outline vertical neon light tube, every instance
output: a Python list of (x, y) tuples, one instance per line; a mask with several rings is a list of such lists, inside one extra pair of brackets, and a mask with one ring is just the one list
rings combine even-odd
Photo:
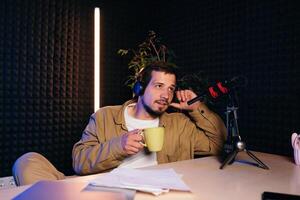
[(100, 106), (100, 10), (99, 8), (95, 8), (94, 15), (94, 111), (96, 111)]

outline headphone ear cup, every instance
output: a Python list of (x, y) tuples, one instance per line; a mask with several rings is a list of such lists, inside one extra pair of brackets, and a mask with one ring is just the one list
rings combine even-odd
[(143, 94), (143, 88), (144, 90), (142, 83), (140, 81), (136, 81), (133, 87), (133, 93), (137, 96), (139, 96)]

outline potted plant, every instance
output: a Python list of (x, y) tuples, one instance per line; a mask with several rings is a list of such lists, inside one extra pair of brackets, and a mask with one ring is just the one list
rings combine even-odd
[(173, 66), (178, 67), (173, 63), (173, 59), (175, 56), (173, 52), (174, 51), (169, 50), (166, 45), (164, 45), (161, 41), (161, 39), (153, 30), (149, 31), (145, 41), (144, 41), (138, 45), (137, 49), (119, 49), (117, 53), (122, 56), (126, 56), (127, 55), (132, 54), (132, 57), (128, 64), (128, 68), (131, 72), (132, 70), (132, 75), (129, 76), (127, 81), (124, 83), (131, 88), (132, 88), (140, 71), (147, 65), (155, 61), (160, 61), (167, 62)]

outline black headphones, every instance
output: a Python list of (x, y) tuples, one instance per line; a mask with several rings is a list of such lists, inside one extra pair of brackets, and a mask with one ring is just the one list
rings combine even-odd
[(176, 75), (175, 69), (170, 65), (164, 62), (157, 62), (150, 64), (141, 69), (136, 76), (136, 80), (134, 84), (132, 89), (135, 97), (137, 97), (143, 95), (146, 88), (151, 79), (152, 74), (151, 76), (152, 71), (161, 71), (174, 74)]

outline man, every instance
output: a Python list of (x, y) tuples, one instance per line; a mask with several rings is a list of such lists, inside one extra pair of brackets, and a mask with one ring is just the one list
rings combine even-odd
[[(118, 167), (143, 167), (157, 164), (189, 159), (194, 158), (194, 152), (211, 155), (219, 153), (225, 139), (226, 129), (223, 122), (220, 117), (208, 109), (204, 103), (198, 102), (191, 105), (187, 105), (187, 101), (195, 97), (195, 93), (190, 90), (177, 91), (176, 94), (179, 103), (172, 102), (175, 93), (176, 83), (176, 75), (174, 68), (163, 62), (157, 62), (147, 66), (140, 72), (137, 83), (134, 88), (140, 88), (135, 92), (136, 100), (131, 100), (120, 106), (111, 106), (102, 108), (92, 115), (80, 141), (74, 145), (73, 152), (73, 167), (76, 173), (82, 175), (103, 172)], [(162, 151), (155, 153), (148, 153), (141, 143), (143, 138), (139, 133), (143, 128), (154, 127), (161, 126), (165, 127), (165, 140)], [(175, 113), (169, 114), (165, 112), (170, 105), (181, 110), (187, 110), (191, 119), (181, 113)]]
[[(81, 140), (74, 145), (72, 154), (73, 160), (73, 167), (76, 173), (80, 175), (90, 174), (108, 171), (117, 167), (142, 167), (188, 159), (194, 158), (194, 152), (204, 155), (214, 155), (219, 153), (226, 136), (226, 129), (223, 122), (219, 116), (208, 109), (205, 104), (201, 102), (197, 102), (191, 105), (187, 105), (187, 101), (195, 97), (195, 93), (190, 90), (175, 91), (176, 85), (176, 74), (174, 68), (163, 62), (155, 62), (145, 67), (140, 73), (134, 88), (135, 98), (122, 105), (116, 106), (110, 106), (101, 108), (91, 116), (90, 120), (82, 135)], [(58, 171), (45, 159), (35, 153), (30, 153), (23, 156), (17, 160), (14, 166), (14, 176), (19, 185), (32, 183), (38, 180), (47, 179), (64, 179), (63, 174)], [(165, 128), (165, 139), (162, 150), (156, 153), (150, 153), (141, 143), (144, 139), (139, 133), (143, 128), (162, 126)], [(169, 106), (182, 110), (188, 111), (189, 117), (181, 113), (167, 113), (165, 112)], [(179, 103), (172, 102), (175, 93)], [(35, 169), (34, 173), (31, 169)], [(26, 178), (24, 174), (28, 174)]]

